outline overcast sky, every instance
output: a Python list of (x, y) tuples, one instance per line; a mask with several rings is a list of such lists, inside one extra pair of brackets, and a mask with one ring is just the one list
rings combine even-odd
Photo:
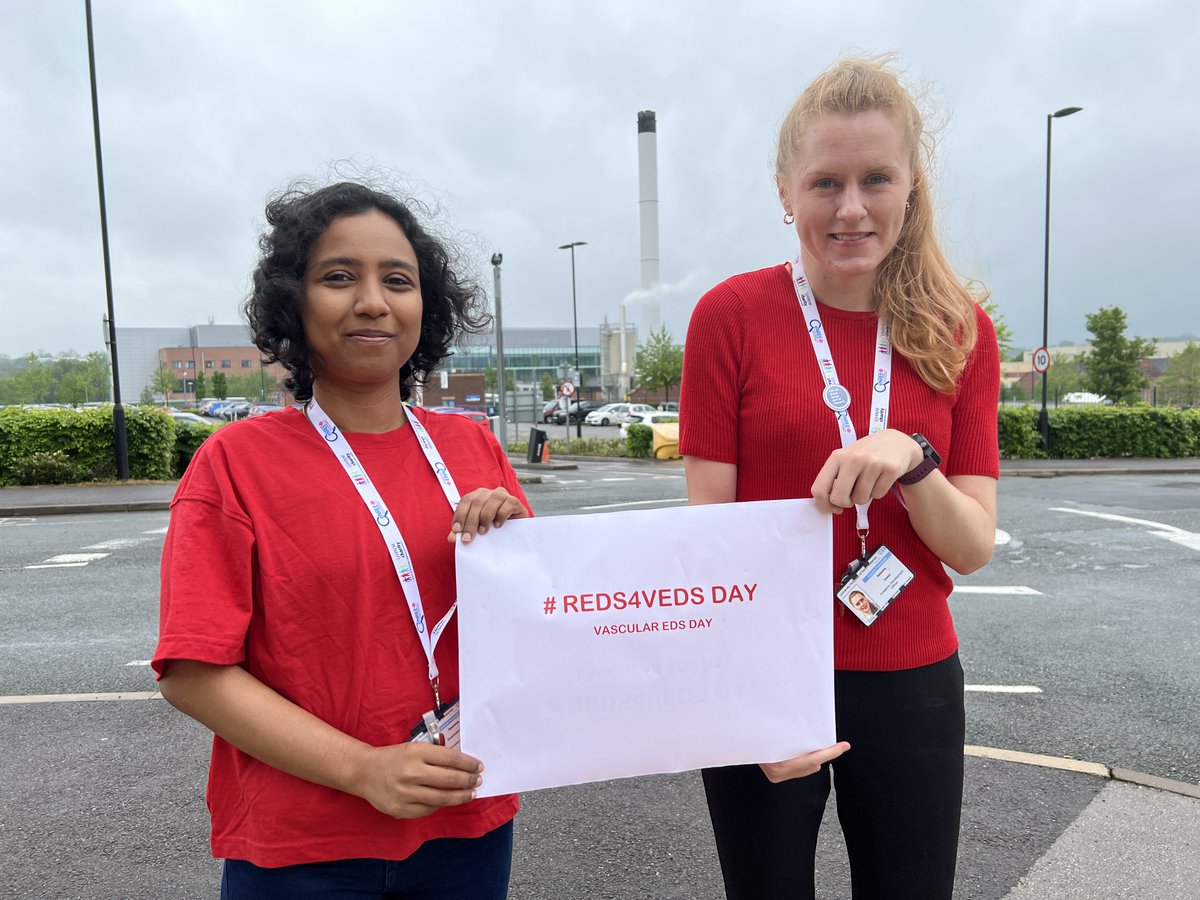
[[(816, 3), (743, 1), (468, 2), (95, 0), (93, 8), (116, 318), (119, 327), (235, 323), (254, 260), (265, 198), (298, 176), (327, 180), (334, 169), (381, 173), (437, 207), (438, 227), (453, 234), (469, 265), (491, 286), (490, 253), (502, 250), (505, 325), (570, 325), (570, 257), (556, 246), (577, 240), (579, 325), (615, 322), (623, 299), (638, 323), (639, 252), (636, 115), (643, 108), (657, 111), (663, 319), (680, 342), (695, 299), (730, 274), (779, 263), (795, 251), (795, 232), (784, 226), (771, 179), (775, 132), (784, 111), (809, 80), (842, 53), (897, 51), (912, 80), (932, 85), (931, 104), (943, 119), (937, 195), (946, 247), (960, 273), (986, 283), (1020, 346), (1037, 346), (1041, 338), (1046, 114), (1070, 104), (1085, 110), (1054, 125), (1050, 343), (1086, 339), (1085, 314), (1113, 304), (1128, 312), (1131, 336), (1200, 334), (1194, 282), (1200, 232), (1200, 5), (1191, 0), (1055, 0)], [(93, 149), (83, 0), (5, 0), (0, 44), (0, 354), (99, 350), (105, 301)]]

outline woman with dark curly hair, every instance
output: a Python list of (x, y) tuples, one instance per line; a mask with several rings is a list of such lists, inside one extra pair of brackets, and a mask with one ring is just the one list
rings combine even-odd
[(507, 895), (516, 796), (474, 799), (484, 766), (458, 750), (454, 546), (530, 512), (507, 458), (489, 432), (463, 417), (438, 415), (404, 405), (412, 386), (440, 363), (459, 334), (487, 323), (479, 287), (454, 273), (446, 248), (395, 198), (357, 183), (285, 194), (267, 205), (268, 226), (245, 312), (258, 347), (289, 370), (288, 384), (303, 406), (232, 424), (210, 437), (194, 457), (174, 499), (163, 555), (160, 638), (153, 663), (165, 699), (215, 732), (208, 790), (214, 856), (225, 858), (222, 898), (345, 897), (502, 898)]

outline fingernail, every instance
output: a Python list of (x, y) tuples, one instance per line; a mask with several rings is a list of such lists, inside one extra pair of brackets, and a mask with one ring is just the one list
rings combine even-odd
[(467, 543), (471, 542), (472, 538), (471, 534), (467, 533), (462, 535), (462, 542)]
[(486, 534), (487, 530), (486, 526), (481, 525), (478, 530), (479, 535), (480, 534)]

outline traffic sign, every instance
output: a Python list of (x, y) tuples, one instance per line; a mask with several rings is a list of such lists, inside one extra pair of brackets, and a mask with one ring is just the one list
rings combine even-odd
[(1038, 373), (1045, 373), (1048, 369), (1050, 365), (1050, 355), (1046, 347), (1041, 347), (1034, 351), (1032, 359), (1034, 368)]
[(565, 397), (570, 397), (574, 395), (575, 391), (575, 385), (570, 381), (564, 381), (560, 386), (559, 390), (561, 395)]

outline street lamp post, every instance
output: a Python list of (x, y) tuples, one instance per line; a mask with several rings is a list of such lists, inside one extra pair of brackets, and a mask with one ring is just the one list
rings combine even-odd
[[(1082, 107), (1066, 107), (1047, 115), (1046, 185), (1044, 266), (1044, 289), (1042, 345), (1049, 353), (1048, 330), (1049, 280), (1050, 226), (1052, 120), (1080, 112)], [(1049, 452), (1049, 425), (1047, 409), (1048, 368), (1042, 374), (1042, 389), (1041, 408), (1039, 418), (1039, 429), (1041, 434), (1043, 451)]]
[(502, 447), (507, 453), (508, 443), (508, 433), (506, 399), (507, 390), (504, 363), (501, 294), (501, 274), (502, 254), (496, 251), (490, 259), (494, 269), (495, 325), (497, 352), (497, 374), (499, 403), (498, 408), (499, 427), (500, 431), (499, 438)]
[[(572, 288), (573, 321), (574, 331), (574, 367), (580, 381), (580, 387), (582, 387), (582, 374), (580, 368), (578, 334), (576, 289), (575, 258), (575, 247), (586, 245), (585, 241), (576, 241), (557, 247), (561, 250), (570, 250), (571, 256)], [(582, 416), (578, 416), (577, 421), (577, 438), (582, 438)], [(569, 427), (570, 410), (568, 402), (567, 414)], [(577, 394), (576, 404), (582, 403)]]

